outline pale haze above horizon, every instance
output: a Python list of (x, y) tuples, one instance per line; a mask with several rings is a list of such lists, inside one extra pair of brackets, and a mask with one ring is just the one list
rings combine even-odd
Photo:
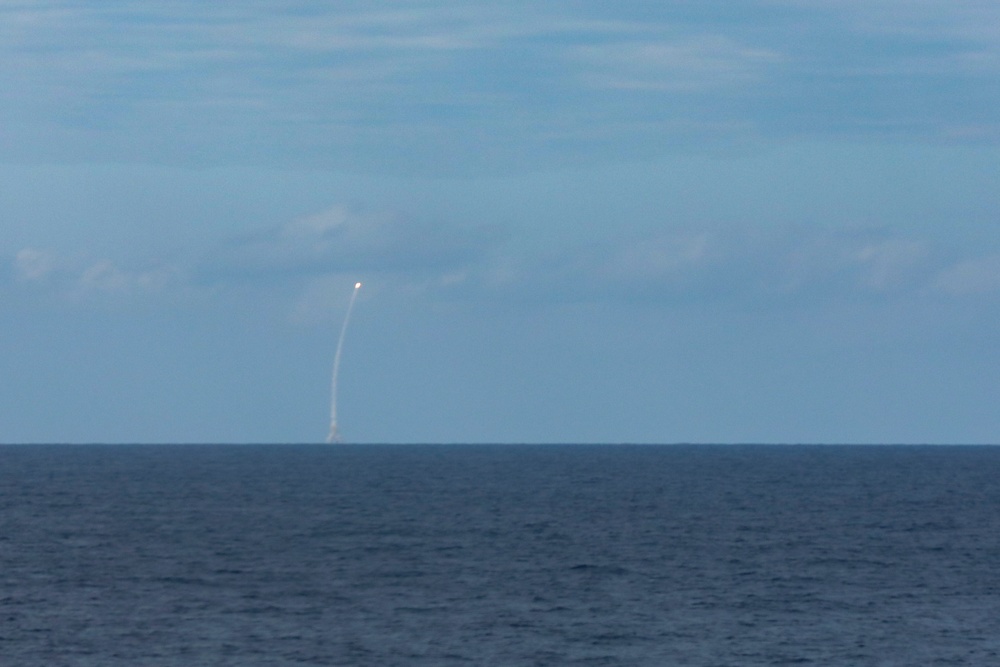
[(153, 0), (0, 2), (0, 443), (322, 442), (328, 431), (333, 352), (355, 282), (361, 282), (339, 368), (338, 429), (345, 442), (591, 443), (1000, 443), (1000, 4), (992, 0), (787, 0), (623, 2), (288, 1), (225, 3)]

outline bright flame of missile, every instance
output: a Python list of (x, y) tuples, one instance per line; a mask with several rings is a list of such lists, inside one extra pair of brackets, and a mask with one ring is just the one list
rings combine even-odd
[(334, 358), (331, 386), (331, 406), (330, 427), (326, 442), (331, 443), (340, 442), (340, 437), (337, 424), (337, 389), (340, 361), (345, 337), (354, 303), (362, 284), (361, 282), (356, 282), (346, 312), (338, 341)]

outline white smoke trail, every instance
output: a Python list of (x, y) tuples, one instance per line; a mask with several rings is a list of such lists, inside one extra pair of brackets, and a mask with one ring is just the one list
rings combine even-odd
[(337, 388), (339, 368), (343, 345), (352, 309), (356, 298), (361, 286), (361, 282), (357, 282), (352, 293), (345, 316), (335, 353), (332, 376), (331, 387), (331, 412), (329, 433), (326, 442), (329, 443), (335, 443), (340, 441), (340, 437), (337, 424)]

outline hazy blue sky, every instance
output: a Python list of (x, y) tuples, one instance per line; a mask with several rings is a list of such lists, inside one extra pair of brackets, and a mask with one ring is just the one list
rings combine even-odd
[(340, 427), (355, 442), (1000, 442), (1000, 4), (994, 0), (433, 1), (0, 0), (0, 442), (298, 442), (326, 437), (332, 352), (353, 283), (363, 280), (341, 366)]

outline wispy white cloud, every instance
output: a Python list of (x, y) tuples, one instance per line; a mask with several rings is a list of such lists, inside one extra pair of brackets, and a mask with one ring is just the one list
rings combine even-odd
[(657, 279), (680, 273), (690, 268), (699, 266), (707, 260), (712, 241), (708, 233), (700, 232), (685, 234), (664, 235), (636, 242), (628, 242), (613, 250), (601, 272), (606, 277), (645, 279)]
[(231, 239), (199, 262), (198, 272), (207, 281), (277, 279), (361, 272), (425, 278), (429, 275), (447, 275), (480, 261), (489, 250), (496, 230), (459, 228), (440, 222), (410, 219), (402, 215), (389, 212), (359, 212), (343, 207), (334, 207), (323, 212), (292, 221), (284, 225), (244, 237)]
[(994, 294), (1000, 293), (1000, 253), (983, 257), (961, 260), (941, 271), (936, 277), (931, 286), (934, 291), (947, 295), (960, 296)]
[[(826, 28), (820, 32), (813, 23), (802, 23), (817, 40), (813, 45), (815, 54), (826, 53), (840, 57), (825, 60), (829, 68), (820, 69), (819, 73), (835, 71), (839, 62), (840, 72), (878, 76), (901, 75), (938, 75), (942, 76), (995, 75), (1000, 69), (1000, 6), (990, 0), (956, 0), (949, 2), (935, 0), (760, 0), (761, 5), (774, 5), (794, 11), (800, 20), (811, 17), (823, 21)], [(829, 47), (854, 38), (862, 38), (868, 43), (858, 42), (858, 52), (831, 52)], [(821, 60), (813, 59), (812, 66), (821, 66)]]
[(782, 61), (782, 56), (775, 51), (741, 45), (729, 38), (717, 34), (698, 37), (684, 37), (672, 40), (614, 43), (574, 48), (574, 54), (584, 67), (583, 79), (590, 85), (620, 90), (694, 92), (747, 83), (759, 78), (767, 66)]
[(847, 24), (870, 33), (893, 34), (936, 38), (949, 37), (971, 40), (1000, 40), (1000, 7), (990, 0), (764, 0), (762, 4), (776, 5), (807, 10), (819, 10), (830, 16), (837, 16)]
[(76, 300), (102, 296), (129, 297), (161, 293), (182, 287), (186, 282), (179, 267), (161, 263), (146, 268), (132, 269), (125, 268), (106, 258), (95, 259), (84, 255), (68, 256), (51, 251), (34, 248), (23, 248), (17, 252), (11, 263), (16, 281), (22, 285), (65, 299)]
[(862, 282), (875, 291), (887, 291), (902, 287), (913, 277), (913, 272), (921, 269), (929, 254), (928, 244), (917, 240), (901, 238), (888, 238), (865, 244), (854, 251), (854, 257), (862, 271)]
[(758, 0), (743, 5), (666, 3), (654, 10), (584, 2), (572, 9), (548, 3), (379, 2), (318, 7), (269, 3), (124, 2), (107, 5), (50, 1), (0, 4), (0, 142), (7, 159), (108, 159), (162, 162), (247, 161), (414, 169), (482, 161), (484, 167), (506, 161), (537, 165), (539, 159), (606, 151), (619, 155), (630, 146), (667, 145), (690, 136), (693, 125), (718, 136), (859, 131), (966, 141), (995, 141), (991, 112), (998, 100), (987, 84), (1000, 70), (1000, 9), (980, 2), (818, 2)]
[(102, 259), (91, 264), (84, 269), (77, 280), (73, 294), (81, 297), (96, 293), (124, 296), (160, 292), (174, 285), (180, 285), (179, 271), (176, 267), (162, 266), (149, 269), (135, 270), (123, 269), (110, 260)]
[(955, 297), (1000, 293), (1000, 258), (959, 255), (913, 235), (879, 228), (830, 229), (802, 225), (777, 228), (720, 226), (670, 227), (648, 235), (628, 232), (586, 245), (570, 242), (538, 252), (528, 252), (505, 231), (414, 220), (394, 212), (362, 212), (344, 207), (337, 207), (253, 234), (229, 239), (207, 254), (187, 253), (188, 260), (127, 265), (104, 258), (68, 257), (33, 248), (21, 249), (10, 262), (16, 282), (25, 289), (42, 290), (74, 301), (155, 296), (173, 299), (228, 299), (232, 289), (282, 302), (293, 320), (308, 323), (337, 309), (341, 286), (361, 280), (383, 290), (420, 299), (564, 303), (621, 301), (654, 306), (698, 302), (713, 304), (815, 304), (859, 299), (888, 301), (936, 296)]
[(17, 279), (23, 282), (40, 281), (51, 275), (56, 264), (54, 256), (49, 252), (33, 248), (25, 248), (18, 251), (14, 260), (13, 265)]
[(504, 293), (517, 292), (547, 300), (590, 301), (619, 300), (651, 303), (699, 301), (747, 304), (776, 301), (819, 303), (833, 299), (870, 298), (887, 299), (924, 294), (946, 261), (927, 241), (885, 231), (863, 229), (845, 230), (818, 229), (804, 226), (777, 229), (720, 227), (666, 230), (655, 234), (612, 241), (587, 248), (571, 247), (536, 258), (500, 256), (481, 274), (483, 288)]

